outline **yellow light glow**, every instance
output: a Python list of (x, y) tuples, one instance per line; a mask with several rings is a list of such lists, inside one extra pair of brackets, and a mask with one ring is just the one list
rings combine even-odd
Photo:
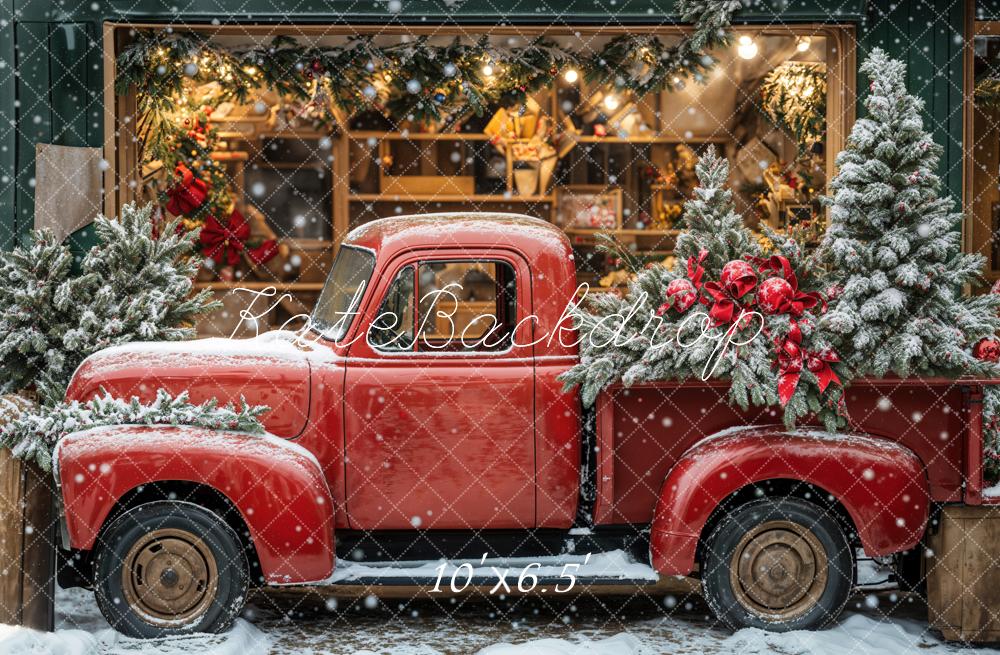
[(564, 78), (566, 82), (572, 84), (576, 82), (579, 78), (578, 71), (572, 68), (569, 69), (564, 72)]
[(796, 49), (800, 52), (805, 52), (810, 49), (811, 43), (811, 37), (800, 37), (797, 41)]
[(737, 53), (742, 59), (749, 60), (757, 56), (758, 52), (758, 46), (750, 36), (743, 35), (739, 37), (737, 49)]
[(613, 94), (608, 94), (604, 99), (603, 103), (606, 109), (613, 111), (619, 107), (620, 102), (617, 96)]
[(488, 63), (482, 67), (482, 72), (484, 76), (490, 77), (494, 75), (494, 70), (493, 66)]
[(244, 68), (244, 71), (249, 75), (255, 75), (257, 71), (255, 67), (251, 66)]

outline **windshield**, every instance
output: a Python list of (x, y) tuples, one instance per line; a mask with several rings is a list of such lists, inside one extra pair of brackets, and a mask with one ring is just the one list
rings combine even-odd
[(337, 341), (343, 338), (349, 329), (374, 269), (375, 258), (373, 253), (356, 247), (341, 246), (331, 271), (312, 315), (312, 325), (324, 338)]

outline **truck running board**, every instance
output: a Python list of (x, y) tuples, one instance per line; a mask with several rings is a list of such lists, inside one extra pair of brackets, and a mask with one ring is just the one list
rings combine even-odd
[(326, 584), (340, 586), (394, 586), (419, 587), (442, 593), (457, 593), (471, 587), (482, 588), (505, 594), (537, 592), (548, 593), (568, 593), (581, 586), (640, 586), (655, 585), (660, 577), (648, 564), (637, 562), (634, 557), (621, 550), (580, 555), (572, 554), (539, 557), (483, 558), (476, 560), (435, 560), (388, 562), (354, 562), (338, 560), (336, 570)]

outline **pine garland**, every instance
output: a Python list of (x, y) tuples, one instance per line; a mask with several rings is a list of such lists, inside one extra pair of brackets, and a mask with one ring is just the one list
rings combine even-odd
[(198, 405), (192, 404), (186, 391), (174, 396), (160, 388), (153, 403), (142, 404), (136, 396), (129, 401), (112, 397), (108, 392), (102, 389), (103, 395), (84, 403), (76, 401), (59, 403), (20, 413), (8, 420), (0, 429), (0, 447), (9, 448), (15, 458), (36, 462), (45, 471), (51, 470), (53, 449), (58, 441), (68, 434), (99, 426), (128, 425), (153, 425), (190, 426), (262, 435), (265, 431), (258, 417), (267, 411), (268, 407), (248, 405), (243, 399), (238, 407), (230, 403), (220, 407), (214, 399)]
[[(741, 0), (679, 0), (677, 8), (681, 21), (693, 23), (693, 31), (671, 46), (652, 35), (621, 35), (610, 40), (600, 51), (592, 54), (563, 47), (544, 37), (522, 47), (502, 47), (489, 43), (487, 36), (471, 46), (458, 40), (443, 46), (431, 44), (427, 37), (387, 46), (376, 45), (373, 37), (352, 38), (345, 45), (323, 48), (303, 45), (284, 35), (263, 46), (228, 49), (197, 33), (179, 33), (172, 30), (139, 31), (117, 58), (116, 92), (121, 95), (134, 90), (138, 98), (137, 135), (152, 152), (161, 151), (180, 128), (169, 119), (180, 99), (197, 105), (198, 99), (184, 98), (187, 84), (217, 83), (220, 91), (215, 99), (245, 102), (256, 89), (265, 88), (284, 96), (318, 105), (325, 111), (332, 105), (348, 113), (373, 108), (396, 120), (454, 120), (469, 113), (482, 114), (492, 103), (522, 103), (528, 94), (553, 83), (564, 67), (577, 66), (587, 79), (639, 95), (679, 86), (689, 79), (701, 81), (716, 62), (708, 52), (729, 42), (731, 17), (743, 6)], [(495, 74), (487, 76), (482, 69), (491, 66)]]
[(80, 274), (73, 276), (71, 251), (45, 230), (34, 233), (30, 244), (4, 254), (0, 266), (0, 305), (6, 309), (0, 316), (0, 393), (12, 393), (34, 386), (43, 404), (52, 405), (61, 401), (70, 378), (78, 365), (90, 354), (104, 348), (133, 341), (178, 340), (194, 336), (193, 320), (216, 306), (207, 290), (192, 294), (197, 262), (190, 257), (197, 231), (179, 233), (177, 220), (154, 225), (151, 206), (141, 208), (126, 204), (118, 221), (100, 216), (94, 222), (99, 243), (86, 254), (80, 264)]

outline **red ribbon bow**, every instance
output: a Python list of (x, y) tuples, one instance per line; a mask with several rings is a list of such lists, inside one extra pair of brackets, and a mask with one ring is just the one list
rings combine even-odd
[(246, 248), (247, 255), (254, 264), (261, 265), (270, 260), (278, 254), (278, 245), (276, 239), (268, 239), (255, 248)]
[(175, 169), (174, 174), (177, 180), (173, 187), (166, 192), (170, 198), (166, 205), (167, 211), (176, 216), (189, 216), (199, 208), (205, 201), (208, 195), (208, 185), (202, 180), (198, 178), (183, 164), (178, 164)]
[(716, 281), (712, 281), (704, 284), (704, 290), (711, 299), (702, 300), (706, 304), (713, 303), (709, 311), (709, 316), (717, 326), (733, 322), (740, 316), (745, 308), (742, 298), (752, 291), (757, 285), (756, 275), (744, 275), (724, 285)]
[(224, 262), (234, 267), (239, 262), (241, 253), (244, 249), (246, 240), (250, 237), (250, 225), (238, 210), (234, 209), (225, 225), (221, 224), (214, 216), (208, 216), (198, 238), (205, 254), (219, 264)]
[(802, 339), (801, 329), (796, 321), (790, 320), (790, 331), (783, 340), (777, 340), (779, 379), (778, 386), (779, 398), (782, 406), (786, 405), (794, 393), (804, 367), (816, 376), (821, 394), (831, 383), (842, 384), (831, 365), (840, 361), (837, 353), (829, 349), (818, 352), (806, 351), (801, 347)]
[(754, 262), (758, 264), (760, 273), (775, 273), (784, 278), (792, 287), (792, 294), (787, 301), (783, 302), (776, 313), (786, 313), (796, 317), (802, 316), (805, 310), (810, 309), (818, 305), (822, 305), (822, 311), (826, 311), (826, 303), (822, 296), (816, 292), (807, 293), (799, 291), (797, 278), (788, 259), (780, 255), (774, 255), (767, 259), (754, 258)]
[(697, 256), (690, 256), (687, 261), (687, 265), (688, 277), (697, 291), (702, 288), (702, 279), (704, 275), (704, 270), (703, 263), (708, 256), (709, 252), (707, 249), (702, 249)]

